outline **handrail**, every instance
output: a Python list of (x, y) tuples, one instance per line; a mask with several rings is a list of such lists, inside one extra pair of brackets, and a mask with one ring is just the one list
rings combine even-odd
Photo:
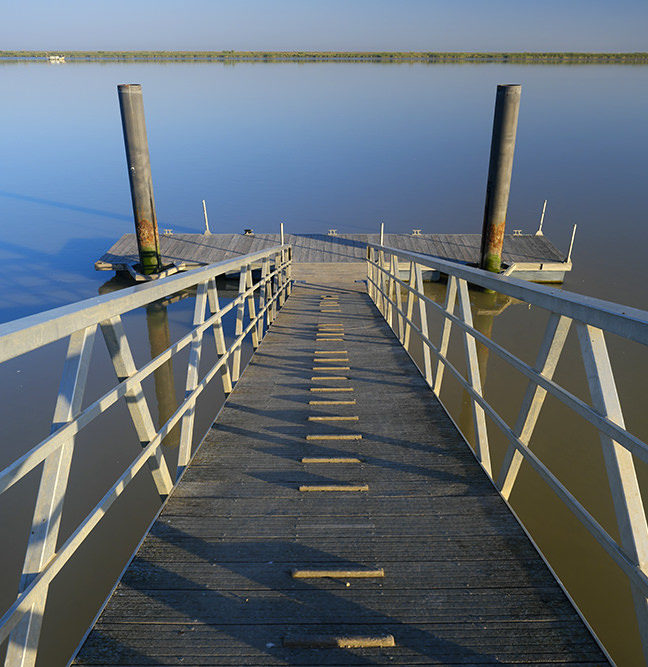
[[(68, 337), (68, 348), (50, 434), (0, 472), (0, 495), (41, 463), (43, 468), (17, 599), (0, 618), (0, 643), (9, 637), (5, 667), (26, 667), (35, 663), (43, 616), (50, 583), (83, 542), (142, 467), (148, 463), (159, 494), (164, 499), (174, 486), (160, 445), (176, 424), (181, 423), (176, 484), (193, 455), (193, 438), (196, 401), (209, 382), (219, 373), (226, 395), (239, 378), (243, 340), (250, 334), (255, 350), (292, 289), (292, 248), (286, 244), (217, 263), (110, 294), (96, 297), (0, 325), (0, 363)], [(62, 508), (66, 493), (75, 437), (80, 431), (117, 402), (121, 398), (125, 399), (142, 447), (141, 451), (60, 548), (56, 549)], [(123, 314), (192, 288), (196, 288), (192, 330), (138, 369), (135, 364), (121, 318)], [(141, 382), (187, 346), (189, 350), (184, 400), (160, 428), (154, 427)], [(102, 396), (83, 409), (82, 402), (97, 329), (101, 330), (119, 382)], [(238, 296), (225, 306), (220, 307), (215, 277), (236, 271), (240, 275)], [(212, 328), (218, 359), (200, 379), (199, 371), (203, 337)], [(222, 318), (235, 309), (236, 315), (235, 340), (226, 347)], [(261, 279), (253, 284), (252, 267), (261, 264)], [(249, 322), (244, 326), (246, 303)]]
[(644, 344), (648, 344), (648, 311), (638, 309), (591, 297), (525, 281), (511, 276), (502, 276), (456, 262), (418, 253), (367, 243), (368, 248), (390, 254), (397, 253), (400, 258), (422, 265), (466, 281), (472, 284), (504, 294), (558, 314), (582, 321), (622, 337)]
[[(407, 350), (412, 333), (423, 343), (423, 375), (439, 401), (444, 369), (448, 370), (470, 397), (475, 432), (475, 455), (503, 497), (508, 501), (523, 460), (527, 462), (581, 522), (627, 576), (631, 586), (642, 645), (648, 660), (648, 525), (632, 456), (648, 463), (648, 444), (626, 429), (604, 334), (610, 333), (648, 346), (648, 312), (495, 274), (444, 259), (369, 243), (367, 247), (367, 286), (369, 295)], [(596, 428), (600, 438), (620, 536), (619, 544), (531, 450), (530, 442), (547, 394), (552, 395)], [(532, 367), (474, 327), (468, 284), (509, 296), (549, 312), (549, 318), (535, 363)], [(477, 356), (476, 341), (485, 346), (529, 380), (515, 424), (512, 428), (484, 397)], [(576, 328), (592, 401), (591, 405), (559, 385), (552, 377), (571, 326)], [(498, 474), (492, 471), (486, 415), (507, 439), (508, 448)], [(423, 269), (430, 269), (448, 276), (445, 304), (441, 305), (423, 294)], [(466, 356), (466, 378), (449, 359), (448, 350), (454, 324), (463, 337)], [(444, 319), (439, 344), (432, 343), (428, 334), (427, 307), (433, 307)], [(420, 322), (418, 327), (413, 317), (415, 300), (418, 304)], [(401, 291), (407, 292), (407, 305), (403, 307)], [(409, 276), (409, 281), (400, 277), (401, 266)]]

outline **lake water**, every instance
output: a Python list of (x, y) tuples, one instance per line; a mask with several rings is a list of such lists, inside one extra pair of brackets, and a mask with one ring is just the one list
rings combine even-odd
[[(277, 231), (280, 220), (297, 232), (361, 232), (376, 231), (381, 221), (392, 232), (480, 232), (496, 84), (522, 83), (522, 99), (507, 228), (535, 232), (544, 198), (549, 200), (543, 231), (558, 247), (567, 249), (572, 223), (578, 223), (572, 270), (564, 288), (648, 309), (645, 265), (648, 157), (648, 66), (286, 64), (75, 64), (7, 63), (0, 65), (6, 96), (0, 140), (0, 321), (6, 321), (95, 295), (111, 274), (94, 272), (93, 262), (123, 233), (133, 228), (116, 89), (118, 83), (142, 83), (159, 224), (180, 233), (202, 231), (202, 198), (207, 200), (212, 232)], [(531, 473), (523, 471), (511, 502), (619, 665), (641, 664), (635, 621), (626, 581), (593, 540)], [(40, 665), (61, 663), (70, 655), (156, 509), (155, 491), (143, 476), (114, 508), (112, 519), (56, 579), (46, 620)], [(56, 346), (34, 361), (14, 360), (1, 369), (3, 435), (0, 459), (2, 466), (48, 434), (64, 346)], [(612, 534), (616, 535), (598, 437), (576, 424), (565, 438), (564, 411), (549, 400), (537, 451)], [(66, 537), (134, 455), (133, 443), (123, 437), (126, 409), (118, 408), (115, 417), (98, 424), (77, 447), (62, 531)], [(0, 598), (4, 610), (14, 598), (38, 479), (32, 476), (0, 498), (0, 518), (17, 548), (3, 550)], [(192, 304), (187, 300), (169, 306), (166, 322), (162, 312), (136, 313), (125, 321), (139, 362), (149, 359), (156, 336), (176, 338), (186, 332)], [(542, 316), (514, 303), (481, 325), (525, 358), (533, 359), (541, 334)], [(648, 434), (643, 399), (647, 361), (620, 350), (617, 377), (628, 423), (644, 440)], [(492, 357), (484, 363), (487, 395), (507, 417), (516, 407), (505, 400), (525, 387)], [(574, 344), (558, 372), (571, 390), (586, 394)], [(88, 395), (97, 397), (111, 382), (107, 356), (97, 351)], [(460, 392), (448, 382), (445, 399), (460, 426), (466, 405)], [(222, 396), (216, 389), (202, 404), (199, 429), (205, 430)], [(184, 379), (176, 372), (176, 394), (181, 397)], [(442, 287), (430, 286), (431, 293), (443, 299)]]

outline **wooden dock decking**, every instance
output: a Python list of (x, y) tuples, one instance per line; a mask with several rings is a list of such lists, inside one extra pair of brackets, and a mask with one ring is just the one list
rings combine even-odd
[[(165, 264), (174, 263), (189, 268), (194, 266), (216, 262), (275, 246), (280, 242), (280, 235), (267, 233), (249, 235), (241, 234), (191, 234), (160, 235), (160, 248)], [(287, 234), (284, 241), (293, 247), (293, 262), (300, 263), (333, 262), (337, 263), (356, 262), (365, 260), (367, 242), (379, 243), (379, 234), (341, 234), (334, 236), (323, 234)], [(480, 255), (481, 234), (384, 234), (384, 244), (404, 250), (435, 256), (466, 263), (478, 263)], [(547, 237), (532, 234), (516, 235), (505, 235), (502, 259), (507, 266), (516, 263), (565, 263), (565, 255), (552, 244)], [(123, 270), (139, 261), (135, 233), (125, 234), (96, 262), (95, 267), (100, 270)]]
[[(77, 656), (76, 665), (250, 665), (607, 664), (607, 660), (406, 353), (355, 278), (361, 278), (364, 265), (337, 266), (334, 277), (325, 263), (295, 273), (301, 278), (260, 347)], [(362, 640), (379, 646), (357, 647)]]

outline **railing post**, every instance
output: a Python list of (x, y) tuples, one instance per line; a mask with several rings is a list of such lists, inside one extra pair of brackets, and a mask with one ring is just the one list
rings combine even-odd
[(266, 315), (266, 324), (269, 329), (273, 321), (273, 309), (272, 305), (273, 289), (273, 277), (271, 276), (272, 270), (272, 264), (269, 257), (268, 259), (268, 275), (266, 281), (266, 287), (265, 285), (266, 293), (267, 308)]
[(278, 276), (278, 283), (279, 295), (278, 299), (279, 303), (279, 308), (283, 307), (285, 299), (284, 288), (285, 273), (285, 269), (284, 262), (285, 254), (283, 246), (278, 256), (280, 261)]
[(143, 274), (152, 274), (161, 271), (159, 239), (153, 191), (149, 152), (147, 138), (141, 84), (123, 84), (118, 86), (118, 91), (132, 202), (141, 269)]
[(273, 296), (275, 297), (272, 303), (272, 311), (273, 323), (277, 316), (278, 305), (279, 295), (279, 279), (281, 267), (281, 258), (280, 253), (276, 253), (274, 257), (274, 263), (275, 269), (274, 274), (272, 279), (273, 283)]
[(266, 286), (269, 269), (269, 262), (267, 258), (262, 259), (261, 278), (259, 292), (259, 311), (260, 315), (259, 320), (257, 323), (257, 336), (260, 342), (264, 336), (264, 322), (265, 314), (264, 312), (266, 296)]
[(414, 262), (410, 261), (409, 266), (409, 285), (411, 289), (408, 292), (406, 311), (405, 332), (404, 330), (403, 344), (405, 349), (409, 350), (410, 339), (411, 335), (411, 325), (410, 323), (412, 319), (414, 306), (414, 293), (412, 290), (416, 288), (416, 274)]
[[(23, 592), (46, 565), (55, 553), (75, 441), (73, 437), (47, 457), (44, 463), (18, 593)], [(75, 333), (70, 337), (51, 429), (54, 432), (77, 416), (81, 410), (96, 331), (96, 324)], [(38, 644), (47, 598), (48, 586), (24, 615), (9, 637), (5, 661), (6, 667), (30, 667), (35, 664)]]
[[(120, 316), (116, 316), (99, 324), (117, 376), (120, 382), (135, 374), (137, 370)], [(157, 433), (140, 382), (137, 382), (124, 396), (134, 426), (142, 447), (146, 446), (153, 440)], [(173, 485), (161, 447), (157, 447), (154, 454), (149, 460), (149, 466), (159, 494), (162, 498), (166, 498)]]
[(382, 248), (379, 252), (379, 276), (378, 280), (379, 290), (379, 309), (385, 319), (387, 319), (387, 302), (385, 298), (386, 288), (386, 280), (384, 268), (385, 260), (384, 258), (385, 254)]
[[(436, 396), (439, 397), (442, 383), (445, 366), (440, 359), (447, 356), (451, 331), (452, 322), (449, 318), (445, 317), (443, 323), (442, 332), (439, 347), (439, 358), (437, 365), (433, 390)], [(448, 276), (444, 309), (446, 314), (453, 315), (455, 306), (457, 291), (457, 279), (453, 276)]]
[[(645, 572), (648, 566), (648, 525), (632, 454), (609, 436), (599, 432), (605, 464), (623, 551), (631, 562)], [(594, 409), (612, 422), (624, 428), (625, 424), (607, 348), (602, 330), (576, 321), (576, 326)], [(648, 602), (641, 590), (630, 580), (631, 587), (644, 654), (648, 661)]]
[(481, 245), (480, 264), (481, 268), (493, 272), (499, 272), (501, 267), (501, 259), (513, 163), (521, 90), (521, 85), (498, 85), (497, 89), (485, 205)]
[[(238, 338), (243, 332), (243, 325), (245, 305), (245, 300), (244, 295), (246, 290), (247, 280), (247, 275), (248, 265), (240, 267), (239, 288), (237, 314), (235, 330), (235, 338)], [(235, 384), (239, 380), (240, 374), (240, 369), (242, 341), (237, 343), (233, 352), (232, 373), (232, 380)]]
[(398, 339), (402, 344), (404, 340), (404, 331), (402, 309), (402, 301), (400, 284), (398, 283), (400, 267), (398, 258), (395, 253), (392, 256), (392, 272), (395, 277), (393, 282), (394, 286), (394, 298), (398, 333)]
[(388, 271), (386, 279), (386, 319), (388, 324), (392, 330), (395, 330), (393, 313), (394, 309), (392, 304), (393, 298), (393, 288), (394, 284), (393, 273), (393, 253), (385, 263), (385, 267)]
[(289, 297), (292, 293), (293, 280), (292, 277), (292, 248), (290, 245), (287, 250), (287, 278), (288, 282), (287, 289), (287, 294)]
[[(193, 398), (189, 407), (184, 413), (181, 422), (181, 431), (176, 480), (179, 479), (191, 459), (191, 455), (195, 417), (196, 398)], [(201, 353), (202, 348), (203, 334), (194, 330), (189, 354), (185, 390), (185, 402), (198, 384)], [(207, 282), (202, 282), (197, 287), (193, 322), (194, 328), (204, 323), (207, 300)]]
[[(224, 336), (222, 322), (222, 318), (218, 317), (213, 326), (213, 330), (217, 354), (221, 357), (228, 352)], [(220, 313), (220, 307), (216, 279), (212, 278), (209, 282), (208, 291), (208, 301), (210, 310), (212, 314)], [(232, 381), (229, 366), (226, 360), (221, 369), (221, 376), (224, 394), (229, 394), (232, 390)]]
[[(477, 403), (473, 396), (470, 396), (475, 432), (475, 446), (478, 458), (488, 475), (492, 478), (492, 472), (485, 415), (483, 408)], [(468, 382), (474, 391), (481, 396), (482, 390), (478, 359), (475, 338), (464, 330), (464, 338), (468, 376)], [(465, 280), (459, 278), (458, 283), (460, 317), (468, 327), (473, 328), (473, 324), (469, 293), (467, 284)]]
[[(541, 375), (547, 379), (552, 379), (569, 331), (572, 319), (552, 313), (546, 328), (534, 368)], [(534, 381), (530, 380), (527, 387), (515, 425), (514, 432), (523, 444), (528, 445), (534, 430), (547, 393), (545, 389), (541, 387)], [(501, 466), (496, 485), (503, 497), (508, 500), (511, 493), (523, 460), (522, 454), (510, 443), (505, 454), (503, 462)]]
[[(427, 312), (427, 305), (424, 299), (424, 286), (421, 265), (415, 263), (416, 286), (418, 297), (420, 320), (421, 337), (425, 340), (429, 340)], [(423, 350), (424, 368), (424, 373), (427, 384), (431, 386), (433, 381), (432, 373), (431, 354), (429, 347), (424, 341), (422, 345)]]
[[(256, 317), (255, 298), (253, 290), (247, 298), (248, 306), (248, 313), (250, 322), (253, 322)], [(254, 351), (258, 348), (260, 340), (256, 326), (253, 326), (251, 330), (251, 337)], [(249, 264), (246, 273), (246, 289), (250, 289), (253, 287), (252, 270)]]

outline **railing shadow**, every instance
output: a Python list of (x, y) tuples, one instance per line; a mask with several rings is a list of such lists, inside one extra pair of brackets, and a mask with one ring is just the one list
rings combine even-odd
[[(186, 663), (206, 648), (213, 657), (213, 646), (227, 647), (227, 638), (235, 643), (227, 649), (238, 651), (240, 655), (290, 665), (321, 664), (368, 665), (386, 662), (398, 655), (414, 653), (438, 660), (452, 657), (452, 661), (501, 663), (498, 656), (487, 651), (479, 652), (420, 627), (426, 614), (439, 615), (433, 608), (403, 611), (396, 615), (376, 609), (384, 600), (384, 592), (374, 583), (353, 584), (351, 591), (344, 581), (325, 580), (319, 585), (290, 578), (290, 567), (311, 567), (315, 565), (340, 569), (366, 565), (302, 544), (281, 540), (209, 541), (195, 537), (166, 523), (157, 522), (151, 532), (151, 548), (171, 549), (173, 557), (164, 559), (176, 567), (148, 560), (144, 554), (136, 557), (115, 593), (114, 606), (108, 607), (77, 658), (77, 664), (91, 664), (97, 653), (111, 656), (111, 662), (126, 664), (159, 664), (154, 656), (161, 651), (154, 646), (158, 636), (156, 624), (173, 623), (175, 641), (171, 640), (169, 648), (176, 657), (181, 650)], [(320, 634), (338, 635), (392, 633), (398, 646), (386, 652), (380, 649), (287, 649), (282, 646), (282, 637), (288, 634)], [(350, 599), (354, 596), (374, 598), (365, 604)], [(147, 650), (132, 648), (144, 641), (151, 642)], [(140, 625), (121, 633), (127, 621)], [(402, 616), (409, 614), (419, 619), (408, 623)], [(139, 637), (131, 645), (125, 633)], [(181, 571), (193, 571), (193, 578)], [(201, 631), (200, 640), (196, 639), (196, 630)]]

